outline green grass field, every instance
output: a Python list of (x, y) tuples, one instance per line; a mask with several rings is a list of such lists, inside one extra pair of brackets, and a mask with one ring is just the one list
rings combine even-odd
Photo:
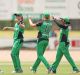
[[(26, 63), (22, 64), (22, 67), (24, 71), (22, 74), (13, 74), (11, 73), (13, 69), (13, 67), (11, 63), (1, 63), (0, 67), (3, 71), (4, 69), (4, 73), (0, 74), (1, 75), (54, 75), (52, 74), (48, 74), (46, 69), (43, 64), (40, 64), (40, 65), (36, 74), (32, 73), (29, 68), (31, 68), (29, 67), (33, 64), (31, 63)], [(56, 75), (80, 75), (80, 73), (73, 73), (72, 70), (71, 66), (67, 63), (66, 64), (62, 63), (64, 64), (61, 63), (58, 68), (57, 73)], [(78, 68), (80, 66), (78, 63)]]
[[(38, 31), (36, 30), (28, 30), (24, 32), (24, 37), (27, 38), (36, 38), (37, 36)], [(1, 37), (4, 38), (2, 37), (12, 38), (13, 36), (13, 31), (0, 31), (0, 37)], [(79, 36), (80, 32), (80, 31), (70, 31), (70, 35), (69, 33), (70, 38), (76, 38), (74, 37), (80, 38), (80, 34)], [(57, 33), (58, 37), (59, 37), (60, 32), (58, 31), (54, 31)]]

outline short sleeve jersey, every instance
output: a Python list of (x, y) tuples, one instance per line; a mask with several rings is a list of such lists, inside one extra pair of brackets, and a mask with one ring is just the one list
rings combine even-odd
[(14, 37), (13, 35), (14, 40), (19, 39), (23, 39), (23, 37), (24, 29), (19, 26), (17, 22), (14, 27)]
[(38, 38), (43, 38), (48, 39), (49, 38), (49, 34), (51, 30), (52, 26), (52, 22), (49, 20), (44, 20), (46, 21), (41, 21), (36, 24), (38, 27), (39, 32), (38, 33)]

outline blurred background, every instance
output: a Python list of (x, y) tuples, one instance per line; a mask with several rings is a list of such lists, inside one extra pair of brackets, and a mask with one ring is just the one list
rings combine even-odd
[[(14, 22), (14, 18), (13, 14), (16, 13), (22, 13), (24, 18), (24, 22), (26, 26), (24, 35), (24, 39), (23, 48), (21, 50), (21, 60), (24, 61), (34, 61), (36, 58), (36, 48), (37, 36), (37, 32), (38, 32), (37, 28), (34, 28), (30, 27), (28, 20), (29, 17), (33, 17), (33, 21), (36, 22), (42, 18), (42, 14), (45, 10), (49, 11), (50, 15), (55, 17), (56, 18), (64, 17), (68, 16), (70, 18), (71, 26), (72, 26), (71, 29), (69, 36), (70, 40), (70, 50), (74, 59), (78, 61), (79, 59), (77, 52), (78, 54), (80, 50), (80, 0), (10, 0), (4, 1), (6, 0), (0, 0), (0, 54), (1, 52), (0, 56), (0, 58), (1, 56), (0, 61), (11, 61), (10, 54), (13, 42), (13, 31), (3, 31), (3, 27), (8, 26), (9, 26), (13, 27), (15, 23)], [(50, 39), (49, 44), (47, 48), (47, 52), (45, 53), (46, 59), (47, 57), (49, 61), (53, 61), (54, 57), (55, 59), (56, 49), (58, 45), (59, 33), (59, 28), (55, 25), (53, 21), (51, 22), (53, 22), (53, 26), (52, 30), (50, 34), (50, 38), (48, 39)], [(48, 53), (51, 56), (47, 56)], [(31, 55), (34, 57), (29, 57)], [(26, 57), (25, 58), (25, 59), (22, 58)], [(76, 58), (77, 56), (77, 60)]]

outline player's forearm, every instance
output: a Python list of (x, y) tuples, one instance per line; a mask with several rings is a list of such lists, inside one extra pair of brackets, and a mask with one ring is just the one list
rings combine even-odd
[(23, 30), (25, 27), (25, 25), (23, 24), (19, 24), (19, 25)]
[(24, 29), (25, 27), (25, 23), (24, 25), (23, 21), (19, 21), (18, 24), (20, 27), (20, 28)]
[(57, 24), (58, 27), (65, 29), (68, 27), (64, 26), (61, 24), (56, 20), (53, 21)]
[(55, 18), (54, 21), (57, 25), (57, 26), (61, 27), (62, 26)]
[(8, 27), (8, 30), (10, 30), (14, 31), (14, 27)]
[(14, 31), (14, 27), (4, 27), (3, 30), (10, 30)]
[(33, 23), (31, 19), (29, 19), (30, 26), (35, 27), (37, 25)]

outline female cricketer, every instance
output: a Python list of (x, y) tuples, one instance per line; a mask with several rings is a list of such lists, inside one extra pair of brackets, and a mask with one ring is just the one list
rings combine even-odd
[(14, 40), (11, 54), (12, 60), (14, 65), (15, 71), (12, 72), (15, 73), (22, 73), (23, 71), (21, 67), (19, 56), (20, 50), (22, 46), (23, 42), (23, 35), (25, 26), (23, 22), (23, 18), (22, 14), (14, 14), (14, 15), (16, 19), (15, 18), (16, 23), (14, 27), (4, 27), (3, 31), (4, 30), (14, 30), (14, 38), (13, 36)]
[(48, 13), (44, 13), (43, 17), (44, 17), (43, 21), (37, 22), (39, 23), (34, 24), (30, 18), (29, 20), (30, 26), (35, 27), (37, 26), (39, 30), (38, 35), (37, 49), (37, 59), (31, 69), (33, 73), (34, 72), (35, 73), (41, 61), (42, 61), (47, 69), (51, 68), (50, 67), (49, 63), (47, 61), (44, 57), (43, 55), (45, 51), (49, 41), (49, 32), (51, 31), (52, 25), (51, 21), (50, 20), (50, 14)]
[(54, 62), (49, 70), (49, 74), (52, 70), (53, 73), (56, 73), (57, 68), (63, 55), (65, 56), (68, 61), (71, 65), (73, 69), (73, 71), (77, 73), (78, 71), (79, 73), (79, 71), (74, 62), (70, 55), (68, 48), (69, 48), (69, 38), (68, 40), (69, 30), (70, 22), (68, 18), (64, 18), (63, 20), (61, 17), (61, 20), (62, 24), (61, 24), (58, 22), (57, 21), (55, 18), (54, 21), (60, 28), (61, 29), (60, 36), (59, 44), (56, 56), (56, 58), (55, 62)]

